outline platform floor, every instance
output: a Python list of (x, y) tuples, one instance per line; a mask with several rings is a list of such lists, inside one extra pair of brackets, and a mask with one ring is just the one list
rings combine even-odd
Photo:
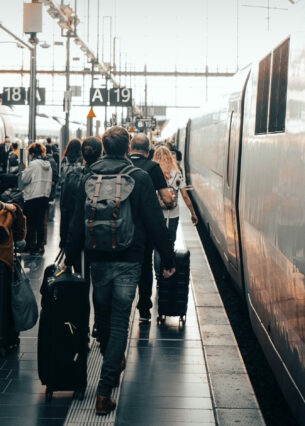
[[(149, 324), (140, 323), (134, 304), (127, 350), (127, 364), (119, 386), (112, 395), (118, 402), (118, 409), (106, 416), (96, 416), (94, 410), (96, 388), (100, 370), (101, 358), (96, 341), (92, 339), (88, 362), (88, 387), (83, 401), (73, 400), (71, 392), (55, 392), (51, 403), (45, 403), (45, 386), (41, 385), (37, 372), (37, 342), (38, 324), (31, 330), (21, 333), (20, 347), (4, 358), (0, 358), (0, 426), (64, 426), (84, 425), (130, 426), (217, 425), (226, 426), (238, 423), (243, 426), (265, 424), (243, 363), (196, 230), (191, 223), (188, 211), (182, 203), (177, 247), (187, 247), (191, 253), (191, 283), (186, 321), (184, 326), (177, 317), (167, 317), (164, 324), (157, 325), (157, 301), (154, 287), (152, 319)], [(45, 266), (53, 262), (58, 252), (59, 215), (56, 209), (55, 220), (49, 224), (48, 243), (44, 257), (24, 256), (24, 264), (39, 303), (40, 299), (39, 291)]]

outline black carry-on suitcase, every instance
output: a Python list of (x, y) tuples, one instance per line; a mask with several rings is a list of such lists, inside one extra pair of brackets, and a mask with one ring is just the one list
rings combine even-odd
[(74, 398), (83, 399), (87, 384), (87, 365), (88, 343), (89, 312), (90, 308), (89, 301), (89, 285), (80, 275), (69, 272), (58, 272), (60, 259), (57, 263), (48, 266), (45, 270), (41, 291), (42, 296), (38, 335), (38, 374), (42, 384), (46, 386), (46, 401), (51, 401), (54, 391), (74, 391)]
[(166, 316), (179, 316), (179, 320), (185, 325), (188, 300), (190, 273), (190, 254), (189, 250), (180, 249), (175, 251), (176, 257), (176, 272), (169, 278), (164, 278), (161, 271), (160, 271), (157, 283), (158, 287), (158, 316), (157, 320), (158, 324), (164, 323)]
[(19, 338), (19, 333), (17, 333), (15, 329), (12, 310), (11, 303), (11, 286), (13, 274), (9, 266), (4, 263), (0, 260), (0, 354), (3, 358), (10, 351), (17, 347), (20, 341)]

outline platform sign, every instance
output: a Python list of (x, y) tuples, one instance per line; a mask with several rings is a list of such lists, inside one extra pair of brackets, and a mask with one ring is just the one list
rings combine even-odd
[(108, 90), (105, 88), (90, 88), (90, 106), (106, 106), (108, 102)]
[(113, 106), (132, 106), (132, 89), (128, 88), (111, 88), (110, 91), (110, 105)]
[[(30, 92), (30, 88), (20, 87), (4, 87), (2, 97), (2, 105), (24, 105), (29, 104)], [(36, 89), (36, 103), (39, 105), (45, 105), (45, 88), (40, 88), (40, 87)]]
[(26, 103), (26, 97), (27, 91), (25, 87), (4, 87), (3, 89), (2, 100), (2, 104), (5, 105), (25, 105)]
[[(45, 88), (37, 87), (36, 90), (36, 101), (37, 105), (45, 105), (45, 93), (46, 89)], [(30, 95), (30, 89), (28, 89), (28, 98), (26, 99), (29, 99)]]
[(127, 106), (132, 106), (132, 89), (126, 88), (112, 88), (108, 90), (105, 88), (90, 88), (90, 106)]

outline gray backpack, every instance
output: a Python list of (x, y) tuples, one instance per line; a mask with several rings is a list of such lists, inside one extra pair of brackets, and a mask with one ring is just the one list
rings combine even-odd
[(88, 177), (85, 183), (86, 200), (85, 205), (85, 247), (88, 249), (93, 249), (111, 252), (117, 252), (125, 250), (129, 247), (132, 241), (135, 227), (133, 220), (131, 206), (129, 197), (135, 185), (135, 181), (129, 174), (138, 169), (132, 165), (128, 165), (118, 174), (93, 174)]

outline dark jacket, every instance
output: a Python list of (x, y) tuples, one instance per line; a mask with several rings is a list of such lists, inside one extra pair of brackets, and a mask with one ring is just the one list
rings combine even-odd
[[(150, 177), (147, 172), (138, 169), (130, 174), (135, 179), (135, 186), (130, 197), (131, 204), (135, 229), (133, 240), (130, 247), (125, 251), (118, 253), (108, 253), (103, 251), (87, 250), (86, 253), (90, 262), (95, 261), (104, 261), (143, 262), (145, 244), (147, 236), (151, 239), (154, 245), (160, 254), (164, 267), (168, 269), (174, 267), (174, 251), (169, 239), (169, 235), (165, 220), (161, 209)], [(85, 180), (84, 178), (80, 186), (78, 201), (69, 228), (65, 252), (67, 265), (72, 265), (77, 256), (84, 247), (85, 222), (84, 213), (84, 208), (86, 196), (85, 191)], [(126, 165), (131, 164), (130, 160), (124, 157), (109, 156), (105, 155), (102, 159), (89, 166), (94, 173), (103, 174), (112, 174), (119, 173)]]
[(49, 198), (51, 202), (52, 201), (55, 199), (56, 193), (56, 188), (59, 178), (59, 176), (56, 162), (52, 154), (46, 154), (45, 159), (50, 162), (52, 169), (52, 186), (50, 196)]
[(8, 158), (9, 154), (12, 150), (12, 148), (10, 145), (9, 148), (6, 152), (6, 145), (5, 143), (1, 143), (0, 146), (0, 173), (7, 173), (8, 162)]
[(156, 162), (147, 158), (143, 155), (139, 154), (130, 154), (129, 158), (133, 163), (136, 167), (138, 167), (146, 171), (150, 176), (153, 182), (153, 184), (156, 190), (167, 188), (167, 183), (159, 163)]
[(81, 181), (82, 177), (89, 171), (87, 166), (80, 166), (76, 167), (72, 170), (66, 175), (64, 183), (61, 189), (60, 204), (60, 247), (64, 248), (66, 243), (69, 226), (74, 213), (77, 201), (79, 197), (79, 188)]

